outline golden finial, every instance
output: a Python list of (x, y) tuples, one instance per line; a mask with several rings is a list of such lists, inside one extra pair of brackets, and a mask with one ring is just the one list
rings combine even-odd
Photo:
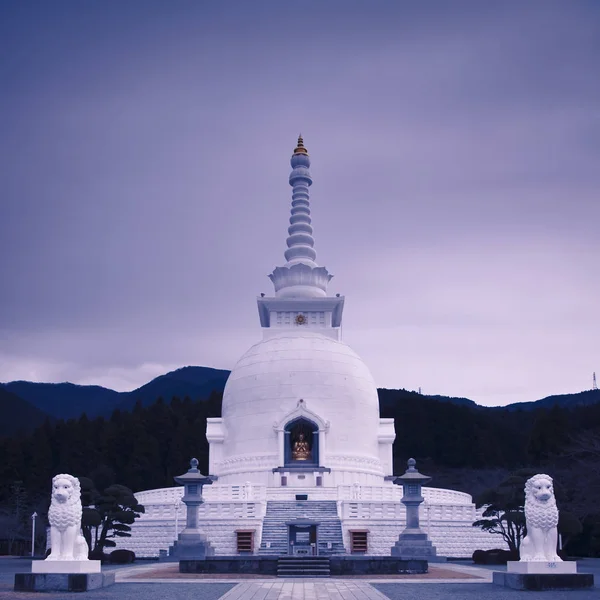
[(301, 137), (301, 133), (298, 138), (297, 146), (294, 151), (294, 154), (300, 153), (305, 154), (309, 154), (304, 146), (302, 135)]

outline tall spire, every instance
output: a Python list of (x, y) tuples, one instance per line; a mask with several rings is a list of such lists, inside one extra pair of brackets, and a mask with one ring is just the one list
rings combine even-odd
[(288, 180), (293, 189), (291, 213), (289, 221), (287, 244), (288, 248), (284, 253), (287, 263), (282, 267), (277, 267), (269, 277), (275, 286), (276, 295), (294, 297), (314, 297), (325, 296), (327, 285), (332, 277), (325, 267), (319, 267), (316, 262), (316, 253), (314, 246), (313, 230), (311, 224), (309, 194), (309, 187), (313, 182), (309, 171), (310, 163), (308, 152), (304, 145), (303, 139), (300, 135), (290, 162), (292, 170)]
[(288, 262), (286, 266), (290, 266), (298, 262), (302, 262), (311, 266), (315, 266), (316, 253), (314, 246), (313, 230), (311, 226), (309, 195), (309, 186), (313, 184), (309, 171), (310, 159), (303, 142), (302, 136), (299, 136), (297, 145), (290, 161), (293, 170), (290, 175), (289, 182), (293, 189), (291, 215), (289, 220), (290, 224), (287, 241), (288, 249), (285, 253), (285, 257)]

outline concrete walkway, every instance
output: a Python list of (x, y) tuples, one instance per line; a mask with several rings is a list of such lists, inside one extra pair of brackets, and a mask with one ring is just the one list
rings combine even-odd
[[(492, 569), (460, 564), (444, 563), (443, 568), (453, 572), (454, 579), (383, 579), (328, 578), (310, 579), (234, 579), (177, 578), (163, 579), (151, 578), (150, 573), (157, 568), (158, 563), (106, 568), (116, 572), (116, 584), (107, 588), (70, 595), (63, 592), (38, 594), (18, 593), (11, 591), (15, 572), (29, 572), (31, 567), (29, 559), (0, 559), (0, 600), (63, 600), (68, 597), (78, 600), (174, 600), (287, 600), (513, 600), (519, 592), (491, 584)], [(590, 590), (572, 591), (568, 593), (569, 600), (599, 600), (600, 594), (598, 587)], [(526, 592), (527, 600), (564, 600), (565, 592)], [(598, 572), (600, 561), (589, 559), (582, 561), (580, 572)]]
[(279, 580), (241, 583), (223, 596), (220, 600), (354, 600), (388, 600), (388, 597), (375, 589), (369, 583), (363, 582), (324, 579), (308, 580)]

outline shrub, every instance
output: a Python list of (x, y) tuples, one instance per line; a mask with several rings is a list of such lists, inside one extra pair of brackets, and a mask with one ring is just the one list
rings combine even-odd
[(518, 553), (504, 549), (493, 549), (491, 550), (477, 550), (472, 554), (472, 559), (475, 564), (490, 565), (505, 565), (508, 561), (519, 560)]
[(111, 552), (109, 556), (109, 562), (112, 564), (124, 564), (133, 563), (136, 557), (134, 552), (129, 550), (123, 549), (119, 549)]
[(106, 563), (108, 560), (108, 555), (103, 552), (102, 549), (98, 549), (90, 551), (89, 555), (89, 559), (92, 560), (99, 560), (103, 562), (101, 563)]

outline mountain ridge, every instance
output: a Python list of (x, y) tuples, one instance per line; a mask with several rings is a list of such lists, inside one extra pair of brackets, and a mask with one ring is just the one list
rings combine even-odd
[(68, 382), (54, 383), (32, 382), (21, 380), (2, 384), (0, 386), (53, 417), (65, 419), (79, 417), (84, 411), (90, 416), (98, 416), (106, 411), (112, 412), (122, 400), (119, 392), (96, 385), (81, 385)]
[(534, 401), (529, 401), (509, 404), (502, 407), (490, 407), (493, 408), (504, 408), (510, 410), (528, 410), (538, 408), (551, 408), (556, 405), (566, 407), (587, 406), (600, 402), (600, 390), (594, 390), (592, 389), (570, 394), (565, 394), (553, 395)]
[[(20, 380), (0, 384), (2, 406), (5, 411), (10, 410), (13, 431), (32, 428), (46, 418), (67, 420), (80, 417), (84, 412), (90, 418), (101, 416), (109, 417), (115, 409), (130, 411), (139, 400), (144, 407), (152, 404), (160, 397), (168, 401), (175, 396), (182, 398), (189, 397), (195, 401), (207, 400), (213, 392), (223, 392), (230, 371), (208, 367), (185, 366), (159, 376), (132, 391), (120, 392), (97, 385), (81, 385), (68, 382), (56, 383), (31, 382)], [(529, 411), (541, 408), (585, 406), (600, 403), (600, 390), (589, 390), (572, 394), (549, 396), (538, 400), (511, 404), (506, 406), (494, 407), (483, 406), (467, 398), (451, 397), (440, 395), (425, 395), (403, 389), (393, 390), (381, 388), (379, 394), (381, 408), (393, 401), (387, 391), (396, 391), (441, 402), (455, 404), (472, 409), (487, 410)]]
[(0, 383), (0, 389), (4, 389), (49, 415), (59, 419), (77, 418), (85, 412), (88, 417), (109, 416), (114, 409), (131, 410), (139, 399), (144, 407), (154, 402), (160, 397), (170, 400), (174, 396), (188, 396), (194, 400), (207, 399), (213, 390), (222, 391), (230, 371), (205, 367), (186, 366), (156, 377), (147, 383), (129, 392), (120, 392), (97, 385), (80, 385), (69, 382), (55, 383), (31, 382), (22, 380), (5, 383)]
[(0, 437), (8, 435), (15, 435), (21, 433), (27, 433), (32, 430), (41, 425), (48, 419), (52, 421), (56, 420), (46, 412), (41, 410), (33, 404), (1, 386), (0, 387), (0, 414), (5, 415), (10, 415), (10, 418), (0, 419)]

